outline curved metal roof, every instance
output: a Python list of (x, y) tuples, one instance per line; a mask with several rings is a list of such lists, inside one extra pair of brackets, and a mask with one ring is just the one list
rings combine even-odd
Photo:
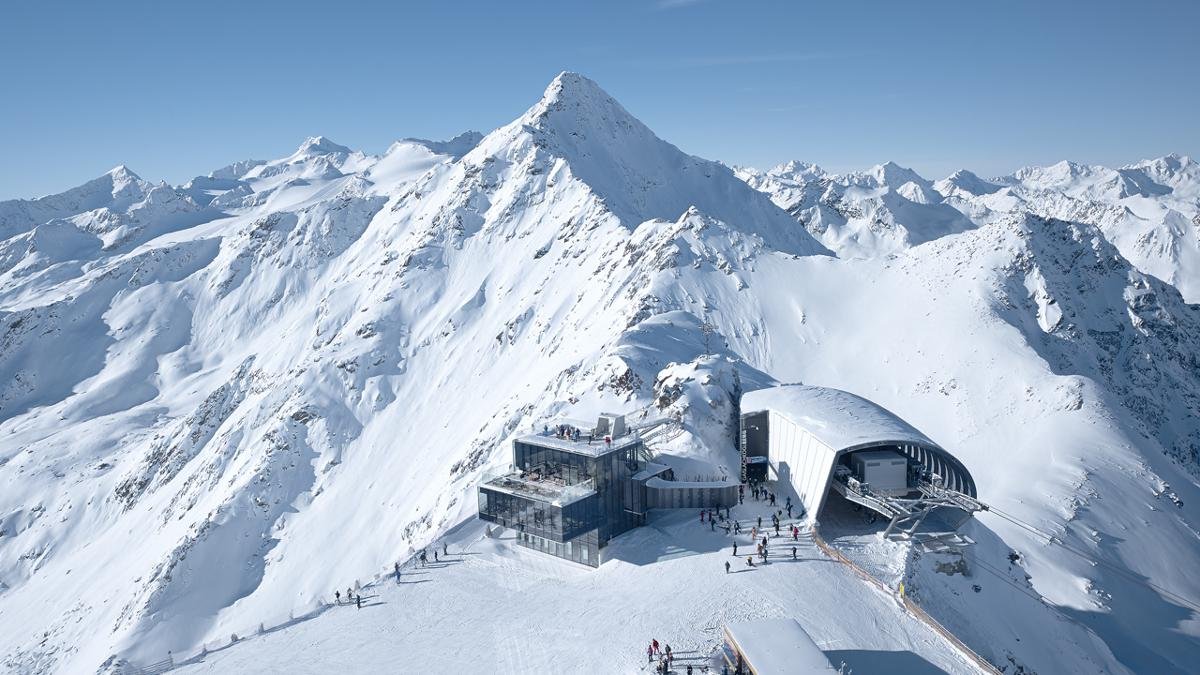
[(788, 418), (834, 450), (843, 451), (886, 443), (909, 443), (939, 448), (937, 444), (904, 420), (877, 404), (859, 396), (838, 389), (801, 385), (783, 385), (744, 393), (741, 400), (741, 410), (743, 414), (771, 409)]
[(974, 480), (962, 462), (901, 418), (879, 405), (862, 397), (837, 389), (793, 384), (767, 388), (744, 393), (741, 399), (741, 414), (771, 410), (787, 418), (839, 454), (856, 450), (882, 445), (913, 446), (924, 450), (909, 450), (909, 455), (936, 471), (947, 480), (947, 486), (975, 497), (976, 489)]

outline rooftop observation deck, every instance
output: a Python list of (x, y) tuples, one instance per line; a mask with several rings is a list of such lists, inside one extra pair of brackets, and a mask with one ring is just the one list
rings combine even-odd
[(593, 479), (580, 483), (569, 485), (560, 479), (531, 473), (524, 474), (514, 473), (494, 477), (484, 482), (482, 487), (561, 507), (596, 494)]
[(598, 457), (642, 442), (640, 435), (635, 431), (613, 439), (607, 443), (602, 435), (589, 434), (589, 430), (582, 428), (577, 441), (572, 437), (565, 437), (557, 435), (553, 431), (527, 435), (519, 437), (517, 441), (592, 457)]

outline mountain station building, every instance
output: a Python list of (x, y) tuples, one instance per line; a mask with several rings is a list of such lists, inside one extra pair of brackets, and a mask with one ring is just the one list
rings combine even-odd
[(816, 522), (831, 490), (892, 520), (884, 536), (896, 531), (910, 536), (929, 514), (936, 512), (956, 530), (970, 515), (984, 507), (977, 501), (976, 483), (963, 463), (900, 417), (869, 400), (838, 389), (800, 385), (783, 385), (744, 393), (741, 399), (741, 447), (744, 477), (748, 480), (772, 479), (788, 483), (796, 491), (809, 522)]
[(731, 506), (737, 502), (738, 483), (733, 481), (705, 483), (676, 482), (670, 467), (653, 462), (638, 430), (628, 428), (622, 415), (603, 413), (593, 427), (568, 420), (545, 426), (541, 432), (514, 439), (512, 470), (484, 481), (478, 488), (479, 518), (517, 531), (517, 544), (595, 568), (601, 563), (600, 550), (613, 538), (645, 523), (650, 508), (713, 508)]

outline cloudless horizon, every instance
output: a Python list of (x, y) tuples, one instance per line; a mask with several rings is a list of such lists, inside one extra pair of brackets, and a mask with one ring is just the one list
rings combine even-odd
[(575, 70), (594, 80), (660, 136), (692, 154), (733, 164), (765, 168), (796, 158), (842, 173), (891, 160), (936, 180), (962, 167), (988, 177), (1062, 160), (1117, 166), (1174, 152), (1195, 156), (1200, 149), (1200, 126), (1194, 121), (1200, 100), (1200, 3), (1180, 1), (1062, 3), (874, 2), (842, 3), (788, 2), (735, 3), (722, 0), (616, 0), (605, 3), (396, 3), (234, 2), (218, 0), (200, 5), (141, 0), (119, 3), (7, 3), (0, 11), (0, 144), (0, 200), (65, 191), (122, 163), (146, 179), (176, 184), (241, 159), (286, 157), (308, 136), (323, 135), (353, 148), (376, 154), (401, 137), (449, 138), (467, 130), (489, 131), (514, 119), (537, 100), (558, 71)]

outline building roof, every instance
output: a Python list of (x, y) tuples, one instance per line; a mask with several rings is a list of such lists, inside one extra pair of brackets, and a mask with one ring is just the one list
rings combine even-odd
[(725, 627), (726, 632), (753, 670), (758, 675), (780, 675), (798, 673), (837, 673), (822, 651), (794, 618), (781, 618), (730, 624)]
[(515, 439), (522, 442), (582, 455), (597, 457), (641, 442), (640, 436), (636, 433), (632, 433), (613, 439), (610, 443), (606, 443), (602, 437), (593, 439), (589, 444), (587, 433), (582, 434), (579, 441), (568, 440), (554, 435), (547, 435), (538, 433), (521, 436)]
[(480, 487), (507, 493), (512, 495), (561, 507), (565, 506), (595, 494), (594, 483), (589, 480), (582, 484), (568, 485), (556, 481), (530, 479), (514, 473), (497, 476), (482, 483)]
[(741, 399), (742, 414), (771, 410), (786, 417), (835, 451), (851, 450), (886, 443), (908, 443), (941, 449), (937, 444), (902, 419), (879, 405), (859, 396), (838, 389), (801, 385), (783, 385), (744, 393)]

